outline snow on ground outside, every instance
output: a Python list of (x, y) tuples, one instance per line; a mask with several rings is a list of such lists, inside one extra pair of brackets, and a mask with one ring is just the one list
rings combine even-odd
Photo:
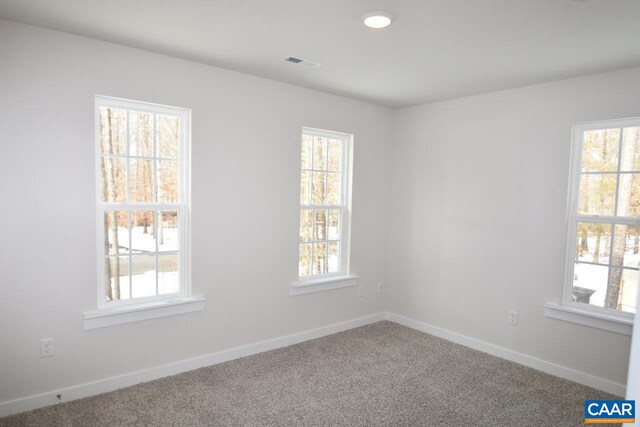
[[(140, 226), (132, 227), (131, 234), (132, 245), (131, 248), (134, 252), (155, 252), (155, 237), (150, 233), (144, 233), (144, 227)], [(178, 228), (163, 228), (163, 241), (159, 245), (159, 251), (177, 251), (179, 242), (178, 232)], [(117, 233), (118, 235), (118, 244), (120, 248), (120, 252), (127, 252), (130, 246), (129, 241), (129, 230), (125, 227), (118, 227)]]
[[(120, 299), (130, 299), (132, 292), (133, 298), (156, 295), (155, 237), (149, 233), (144, 234), (144, 227), (140, 226), (131, 229), (132, 270), (131, 293), (130, 289), (128, 256), (120, 257)], [(178, 254), (162, 254), (162, 251), (178, 251), (178, 228), (164, 228), (163, 233), (163, 242), (159, 246), (158, 294), (169, 294), (178, 292), (179, 287)], [(121, 253), (127, 253), (130, 247), (129, 242), (129, 230), (125, 227), (118, 227), (118, 243)]]
[[(606, 265), (603, 266), (577, 263), (574, 269), (574, 286), (595, 290), (590, 299), (590, 305), (594, 305), (600, 307), (604, 307), (604, 303), (606, 292), (609, 269)], [(631, 313), (635, 313), (636, 296), (638, 288), (638, 271), (625, 269), (623, 272), (623, 281), (622, 310)], [(638, 267), (640, 263), (640, 254), (633, 254), (634, 237), (630, 237), (627, 241), (623, 264), (628, 267)], [(578, 259), (579, 261), (594, 262), (592, 251), (595, 247), (595, 237), (588, 239), (588, 245), (589, 251)], [(609, 256), (601, 256), (599, 260), (599, 264), (609, 264)], [(604, 238), (602, 243), (604, 251)]]

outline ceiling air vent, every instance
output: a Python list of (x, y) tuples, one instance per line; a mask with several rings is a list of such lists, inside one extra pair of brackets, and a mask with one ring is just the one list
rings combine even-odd
[(307, 59), (295, 57), (290, 56), (290, 57), (285, 58), (285, 61), (301, 66), (307, 68), (315, 68), (320, 66), (321, 64)]

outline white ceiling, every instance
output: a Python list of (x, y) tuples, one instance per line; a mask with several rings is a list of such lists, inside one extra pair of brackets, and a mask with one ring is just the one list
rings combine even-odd
[[(400, 107), (640, 65), (640, 0), (240, 0), (0, 0), (0, 17), (7, 19), (101, 39), (342, 95), (392, 107)], [(386, 30), (370, 30), (361, 24), (360, 17), (371, 10), (387, 10), (396, 14), (397, 20)], [(323, 63), (318, 69), (307, 69), (285, 62), (284, 58), (290, 54)]]

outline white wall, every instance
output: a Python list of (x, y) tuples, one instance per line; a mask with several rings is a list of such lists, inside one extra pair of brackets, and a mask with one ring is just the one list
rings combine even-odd
[[(572, 123), (640, 115), (640, 68), (637, 68), (403, 109), (396, 112), (390, 225), (389, 277), (393, 285), (389, 289), (389, 311), (621, 384), (625, 384), (630, 342), (627, 336), (548, 318), (543, 315), (543, 303), (560, 302), (565, 254), (567, 188)], [(506, 324), (508, 309), (518, 310), (520, 318), (517, 328)]]
[[(215, 352), (383, 311), (383, 294), (376, 294), (377, 282), (386, 280), (389, 167), (393, 114), (389, 109), (255, 77), (107, 43), (0, 20), (0, 379), (0, 402)], [(93, 95), (99, 94), (191, 108), (193, 125), (192, 200), (192, 293), (208, 297), (205, 311), (88, 331), (81, 330), (81, 313), (95, 310), (96, 287)], [(352, 269), (366, 289), (363, 299), (351, 288), (295, 297), (289, 297), (288, 286), (297, 276), (297, 263), (300, 131), (303, 125), (355, 134), (352, 241)], [(39, 339), (52, 336), (55, 341), (55, 357), (39, 358)]]

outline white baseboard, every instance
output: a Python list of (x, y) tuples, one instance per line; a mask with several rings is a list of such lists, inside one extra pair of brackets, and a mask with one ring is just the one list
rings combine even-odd
[(489, 354), (504, 359), (539, 370), (543, 372), (588, 386), (619, 396), (625, 396), (625, 385), (616, 383), (543, 360), (473, 338), (453, 332), (396, 314), (387, 312), (386, 319), (404, 326), (442, 338)]
[[(465, 346), (563, 378), (598, 389), (620, 396), (625, 396), (625, 386), (597, 377), (469, 337), (399, 315), (387, 312), (354, 319), (290, 335), (230, 349), (200, 357), (138, 371), (114, 377), (0, 403), (0, 417), (6, 416), (38, 408), (100, 394), (141, 383), (236, 359), (322, 337), (384, 320), (388, 320)], [(62, 395), (59, 401), (57, 395)]]
[[(139, 383), (153, 380), (247, 356), (295, 344), (381, 321), (386, 319), (385, 312), (354, 319), (290, 335), (230, 349), (200, 357), (151, 368), (101, 380), (0, 403), (0, 417), (6, 416), (62, 402), (66, 402), (107, 392), (134, 385)], [(58, 400), (57, 395), (61, 395), (62, 399)]]

